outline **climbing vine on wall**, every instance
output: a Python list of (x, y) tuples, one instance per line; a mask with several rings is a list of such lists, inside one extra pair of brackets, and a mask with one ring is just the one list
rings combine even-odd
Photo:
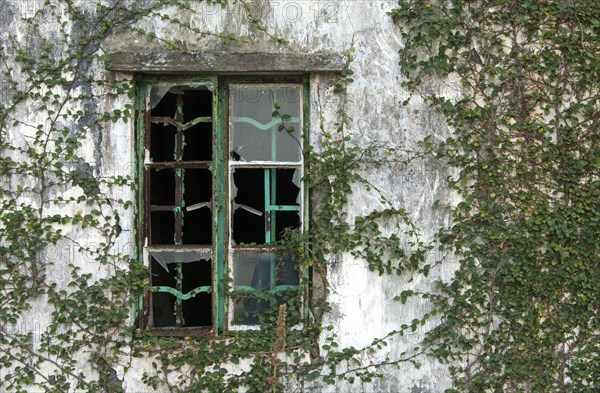
[[(414, 328), (423, 320), (416, 320), (363, 348), (339, 348), (334, 335), (321, 326), (321, 317), (327, 310), (327, 267), (339, 253), (350, 252), (379, 274), (397, 274), (420, 267), (426, 247), (418, 241), (418, 232), (405, 210), (394, 206), (358, 173), (368, 165), (381, 165), (380, 145), (356, 146), (347, 127), (352, 118), (345, 112), (348, 84), (352, 82), (352, 48), (345, 53), (346, 66), (332, 87), (340, 99), (337, 123), (332, 131), (321, 124), (322, 143), (306, 150), (307, 181), (314, 191), (314, 212), (308, 233), (289, 233), (279, 247), (298, 256), (301, 267), (312, 271), (310, 316), (300, 329), (293, 327), (287, 307), (276, 305), (262, 322), (260, 331), (237, 332), (223, 337), (158, 337), (137, 329), (131, 318), (135, 296), (148, 289), (148, 269), (136, 260), (127, 236), (133, 225), (120, 217), (133, 217), (136, 184), (132, 167), (105, 168), (104, 149), (89, 150), (89, 146), (110, 146), (106, 139), (115, 125), (127, 128), (135, 117), (133, 80), (104, 72), (109, 60), (102, 48), (103, 41), (118, 29), (128, 30), (171, 51), (184, 50), (186, 45), (136, 23), (151, 18), (199, 38), (220, 40), (229, 44), (248, 45), (252, 41), (229, 34), (205, 30), (173, 17), (178, 12), (194, 14), (196, 10), (187, 3), (175, 0), (85, 2), (68, 0), (59, 2), (48, 1), (21, 19), (15, 2), (6, 5), (14, 17), (2, 20), (6, 25), (0, 50), (0, 70), (3, 84), (0, 111), (0, 354), (0, 389), (19, 392), (41, 389), (48, 392), (67, 392), (79, 389), (91, 392), (120, 392), (126, 389), (123, 376), (143, 358), (148, 361), (142, 379), (149, 389), (166, 389), (171, 392), (236, 391), (242, 386), (256, 392), (283, 391), (288, 377), (334, 383), (339, 379), (370, 381), (377, 376), (377, 366), (413, 361), (415, 354), (374, 364), (359, 362), (360, 355), (385, 346), (388, 338)], [(348, 222), (344, 209), (356, 184), (381, 196), (382, 208)], [(240, 1), (250, 26), (271, 38), (274, 45), (286, 44), (284, 38), (271, 34), (246, 2)], [(47, 317), (47, 325), (27, 325), (39, 317)], [(382, 224), (395, 224), (396, 231), (384, 231)], [(226, 1), (211, 1), (215, 4), (228, 5)]]
[[(439, 143), (431, 136), (422, 144), (439, 159), (457, 169), (447, 182), (462, 198), (455, 206), (439, 200), (439, 206), (451, 210), (453, 226), (438, 232), (443, 249), (455, 255), (460, 265), (452, 281), (439, 283), (439, 294), (430, 296), (443, 318), (429, 336), (433, 356), (452, 365), (456, 391), (476, 391), (593, 392), (600, 387), (600, 196), (600, 6), (596, 0), (554, 1), (550, 0), (444, 1), (404, 0), (389, 14), (401, 26), (404, 45), (400, 52), (400, 65), (407, 79), (402, 84), (444, 114), (453, 136)], [(434, 80), (459, 80), (460, 98), (452, 99), (431, 92), (427, 85)]]

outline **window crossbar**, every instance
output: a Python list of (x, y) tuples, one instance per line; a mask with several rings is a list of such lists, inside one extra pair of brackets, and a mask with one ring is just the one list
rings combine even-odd
[[(233, 123), (245, 123), (250, 124), (259, 129), (265, 131), (276, 131), (275, 126), (282, 124), (282, 120), (277, 118), (276, 118), (265, 124), (262, 123), (252, 118), (248, 117), (233, 117), (232, 120)], [(285, 122), (296, 123), (300, 121), (300, 118), (296, 117), (290, 117), (285, 120)]]
[(157, 124), (170, 125), (175, 127), (181, 131), (185, 131), (190, 128), (200, 123), (212, 123), (212, 117), (198, 117), (186, 123), (181, 123), (171, 117), (163, 117), (153, 116), (151, 118), (151, 122)]
[(250, 286), (237, 286), (233, 291), (237, 293), (251, 293), (255, 294), (268, 292), (270, 294), (278, 293), (280, 292), (292, 290), (296, 290), (300, 287), (297, 285), (278, 285), (273, 288), (268, 289), (264, 288), (254, 288)]
[(213, 289), (209, 286), (204, 286), (198, 287), (185, 294), (171, 287), (163, 286), (156, 286), (151, 288), (152, 292), (170, 293), (179, 299), (183, 300), (187, 300), (192, 298), (196, 295), (200, 293), (211, 293)]

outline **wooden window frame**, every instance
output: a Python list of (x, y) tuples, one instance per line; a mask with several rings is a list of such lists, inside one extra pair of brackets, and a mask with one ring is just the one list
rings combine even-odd
[[(231, 241), (231, 206), (230, 201), (232, 168), (245, 166), (233, 161), (230, 155), (231, 126), (230, 111), (230, 92), (233, 87), (248, 86), (293, 86), (299, 88), (301, 115), (301, 152), (299, 162), (293, 165), (286, 163), (256, 164), (247, 166), (265, 169), (265, 176), (270, 169), (297, 167), (303, 175), (304, 161), (302, 148), (308, 144), (310, 118), (309, 105), (309, 75), (263, 76), (227, 76), (214, 75), (194, 77), (161, 77), (147, 75), (138, 77), (138, 88), (136, 100), (136, 183), (138, 188), (137, 219), (135, 238), (137, 260), (146, 266), (150, 263), (150, 252), (179, 249), (200, 253), (209, 252), (211, 256), (212, 270), (211, 287), (199, 289), (210, 293), (212, 300), (212, 325), (208, 327), (152, 327), (152, 290), (157, 291), (157, 287), (147, 289), (137, 296), (135, 304), (135, 317), (138, 327), (158, 335), (169, 336), (219, 335), (229, 331), (259, 328), (254, 325), (234, 324), (232, 294), (238, 291), (233, 286), (232, 270), (234, 246)], [(151, 117), (148, 109), (152, 86), (204, 86), (212, 92), (212, 156), (210, 162), (195, 162), (163, 163), (162, 167), (169, 166), (176, 171), (184, 171), (189, 168), (210, 169), (212, 178), (212, 246), (196, 245), (192, 246), (182, 245), (153, 246), (149, 241), (150, 212), (158, 208), (150, 203), (149, 171), (160, 167), (161, 163), (153, 163), (149, 157)], [(308, 192), (303, 181), (300, 190), (301, 203), (298, 212), (300, 219), (300, 230), (306, 231), (308, 223)], [(298, 287), (303, 317), (307, 316), (307, 270), (303, 268)], [(174, 208), (175, 219), (184, 213), (180, 195), (176, 195)], [(281, 209), (292, 208), (268, 203), (263, 208)], [(271, 281), (271, 289), (275, 292), (280, 289)], [(268, 244), (263, 250), (272, 250), (272, 244)], [(265, 177), (265, 189), (268, 183)], [(169, 290), (164, 288), (159, 291)]]

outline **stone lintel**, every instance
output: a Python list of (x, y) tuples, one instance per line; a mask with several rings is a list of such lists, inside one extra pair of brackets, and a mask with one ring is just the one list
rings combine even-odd
[(311, 53), (307, 54), (293, 53), (247, 53), (225, 52), (184, 52), (166, 51), (162, 52), (118, 52), (110, 54), (111, 64), (108, 70), (115, 71), (141, 73), (256, 73), (275, 72), (288, 73), (311, 72), (337, 72), (342, 70), (343, 60), (341, 54), (325, 53)]

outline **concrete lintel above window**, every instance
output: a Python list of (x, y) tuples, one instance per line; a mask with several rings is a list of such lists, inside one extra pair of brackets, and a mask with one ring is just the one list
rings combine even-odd
[(183, 53), (182, 52), (118, 52), (110, 54), (111, 64), (110, 71), (157, 73), (222, 73), (226, 72), (239, 73), (282, 72), (288, 73), (301, 72), (337, 72), (342, 70), (344, 60), (340, 54), (326, 53), (310, 53), (306, 54), (258, 53), (215, 52), (191, 52)]

